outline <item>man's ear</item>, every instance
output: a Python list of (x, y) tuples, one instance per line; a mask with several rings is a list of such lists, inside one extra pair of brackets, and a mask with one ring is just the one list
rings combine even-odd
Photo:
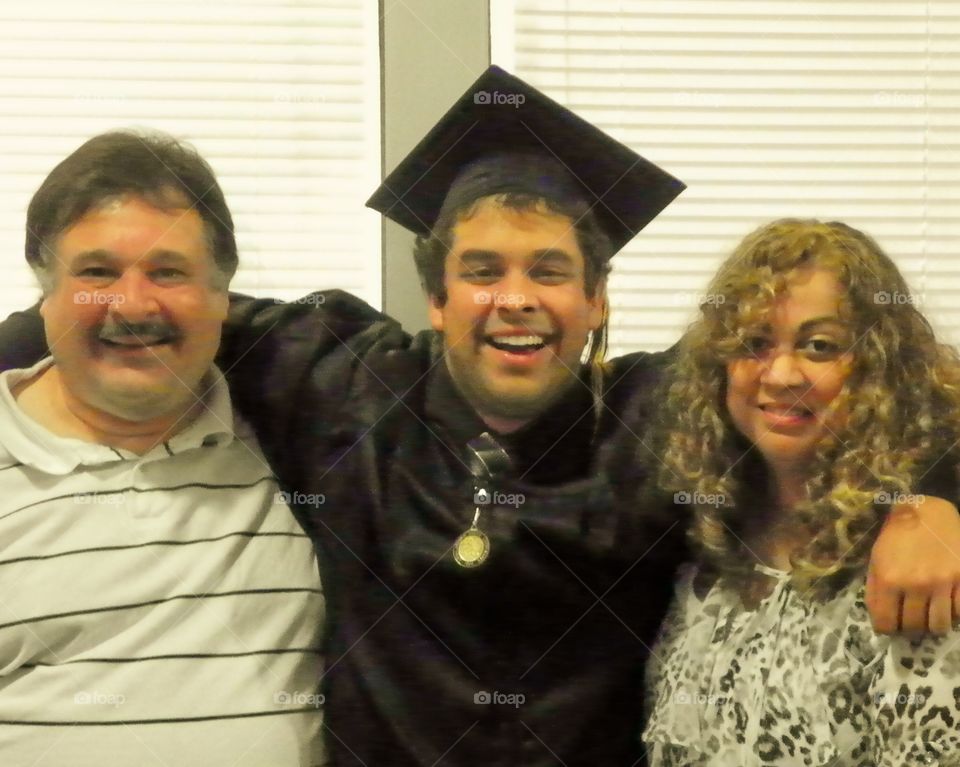
[(590, 329), (594, 331), (601, 327), (606, 314), (606, 303), (607, 299), (606, 288), (606, 278), (600, 278), (595, 286), (594, 292), (592, 297), (588, 299), (588, 325)]
[(230, 294), (227, 288), (215, 288), (212, 303), (212, 311), (213, 315), (222, 321), (226, 321), (229, 314), (230, 304)]
[(433, 295), (428, 295), (428, 314), (431, 326), (434, 330), (443, 332), (443, 304), (437, 296)]

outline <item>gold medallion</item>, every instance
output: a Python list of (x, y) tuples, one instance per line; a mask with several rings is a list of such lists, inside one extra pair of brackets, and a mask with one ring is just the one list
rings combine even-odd
[(467, 568), (479, 566), (487, 559), (490, 549), (489, 538), (476, 527), (472, 527), (459, 536), (454, 545), (454, 558), (458, 565)]

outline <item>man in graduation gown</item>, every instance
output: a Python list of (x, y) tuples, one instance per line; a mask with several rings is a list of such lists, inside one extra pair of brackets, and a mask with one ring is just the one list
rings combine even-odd
[(434, 765), (632, 765), (641, 761), (641, 683), (644, 660), (672, 591), (673, 569), (683, 556), (683, 521), (636, 502), (649, 395), (667, 355), (637, 353), (601, 365), (606, 319), (605, 278), (610, 257), (681, 191), (682, 184), (514, 77), (491, 67), (384, 183), (370, 203), (420, 234), (417, 257), (434, 329), (410, 338), (394, 322), (338, 290), (309, 303), (283, 306), (265, 300), (236, 302), (218, 361), (227, 374), (238, 405), (253, 425), (299, 519), (317, 542), (328, 610), (325, 686), (329, 748), (336, 765), (407, 767)]
[[(362, 313), (340, 294), (328, 295), (323, 328), (310, 313), (272, 325), (271, 309), (250, 308), (251, 325), (268, 334), (259, 344), (226, 350), (225, 369), (235, 364), (237, 401), (251, 412), (268, 456), (286, 485), (302, 494), (302, 521), (318, 542), (329, 611), (326, 682), (328, 739), (337, 765), (631, 765), (643, 759), (638, 736), (642, 667), (672, 590), (674, 566), (683, 558), (683, 520), (636, 503), (643, 446), (651, 389), (667, 355), (637, 353), (600, 365), (606, 322), (605, 280), (610, 258), (683, 189), (680, 182), (517, 79), (493, 68), (471, 87), (380, 187), (370, 204), (420, 235), (415, 254), (434, 330), (410, 339), (385, 317), (366, 327)], [(354, 309), (356, 325), (342, 326)]]
[[(640, 759), (640, 697), (643, 662), (672, 590), (673, 566), (681, 559), (683, 525), (614, 501), (638, 480), (636, 462), (643, 396), (655, 379), (658, 355), (634, 354), (604, 368), (597, 361), (580, 366), (585, 345), (599, 350), (606, 332), (605, 280), (610, 257), (682, 190), (681, 183), (515, 78), (493, 68), (475, 84), (385, 182), (371, 204), (423, 235), (416, 252), (434, 329), (410, 339), (386, 318), (354, 333), (341, 327), (350, 300), (328, 293), (323, 312), (343, 343), (318, 355), (316, 316), (303, 311), (301, 344), (291, 314), (251, 349), (224, 349), (240, 406), (249, 408), (268, 456), (286, 486), (320, 503), (302, 508), (304, 522), (320, 542), (321, 572), (328, 598), (327, 697), (328, 742), (338, 765), (630, 765)], [(268, 330), (270, 310), (255, 306), (256, 326)], [(484, 94), (514, 95), (513, 104), (485, 103)], [(271, 342), (282, 326), (283, 343)]]

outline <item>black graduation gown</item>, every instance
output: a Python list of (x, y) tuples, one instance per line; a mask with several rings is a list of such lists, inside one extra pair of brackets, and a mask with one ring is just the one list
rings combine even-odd
[(317, 543), (328, 608), (325, 691), (329, 746), (337, 767), (366, 764), (396, 767), (443, 765), (633, 765), (641, 759), (640, 733), (643, 664), (672, 591), (674, 567), (682, 556), (682, 523), (639, 507), (632, 495), (638, 483), (643, 399), (653, 383), (664, 355), (635, 354), (615, 361), (610, 371), (603, 415), (596, 425), (587, 381), (576, 381), (566, 396), (533, 424), (500, 440), (513, 459), (515, 469), (491, 488), (514, 505), (484, 506), (480, 524), (492, 547), (484, 565), (468, 570), (455, 563), (450, 549), (474, 518), (474, 480), (467, 467), (466, 443), (487, 429), (457, 392), (439, 353), (439, 336), (429, 331), (412, 339), (357, 301), (334, 290), (319, 313), (254, 302), (235, 318), (220, 359), (241, 412), (252, 422), (302, 524)]

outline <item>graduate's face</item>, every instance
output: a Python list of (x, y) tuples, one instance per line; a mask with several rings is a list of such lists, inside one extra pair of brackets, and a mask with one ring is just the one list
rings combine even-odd
[(727, 364), (727, 407), (734, 425), (760, 452), (771, 468), (801, 473), (814, 454), (817, 444), (834, 424), (830, 405), (839, 394), (850, 372), (853, 358), (849, 328), (839, 314), (843, 289), (833, 272), (818, 268), (806, 268), (795, 272), (785, 291), (774, 303), (767, 323), (749, 332), (743, 356)]
[(585, 292), (583, 255), (570, 219), (541, 207), (520, 211), (502, 206), (493, 197), (481, 200), (472, 215), (457, 223), (445, 264), (444, 281), (447, 297), (443, 304), (431, 298), (430, 316), (433, 327), (443, 333), (448, 367), (461, 393), (492, 428), (503, 432), (515, 429), (542, 413), (570, 386), (579, 371), (581, 356), (590, 331), (599, 328), (603, 315), (604, 292), (602, 283), (589, 299)]
[(87, 405), (120, 418), (138, 421), (158, 417), (193, 403), (196, 389), (211, 365), (217, 349), (228, 303), (226, 291), (216, 287), (216, 274), (202, 220), (194, 209), (161, 210), (134, 196), (111, 200), (80, 218), (60, 236), (55, 246), (54, 283), (41, 305), (47, 339), (66, 391)]

